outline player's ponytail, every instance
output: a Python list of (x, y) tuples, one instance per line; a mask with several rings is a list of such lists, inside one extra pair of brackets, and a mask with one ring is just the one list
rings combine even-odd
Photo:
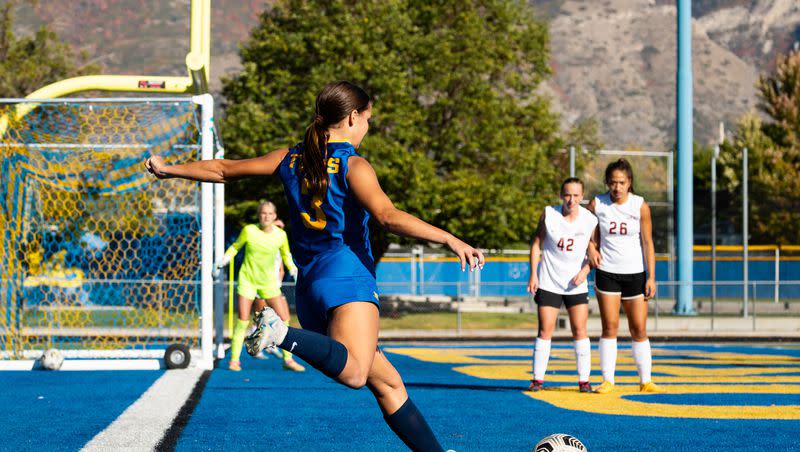
[(324, 193), (327, 187), (327, 178), (325, 160), (325, 151), (327, 147), (328, 133), (322, 118), (319, 114), (316, 114), (314, 120), (307, 128), (305, 133), (302, 160), (302, 166), (305, 178), (308, 182), (311, 193), (319, 194)]
[(346, 81), (335, 81), (328, 84), (321, 90), (316, 99), (314, 117), (312, 122), (307, 128), (305, 133), (302, 160), (303, 171), (310, 193), (320, 195), (325, 193), (328, 184), (327, 167), (327, 146), (330, 135), (328, 129), (346, 118), (354, 110), (360, 113), (368, 108), (371, 103), (370, 96), (361, 88)]

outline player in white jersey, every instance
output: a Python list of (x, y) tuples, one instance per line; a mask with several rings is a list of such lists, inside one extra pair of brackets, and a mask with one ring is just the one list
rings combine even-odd
[(590, 202), (589, 207), (597, 216), (598, 225), (589, 248), (589, 258), (592, 266), (596, 268), (595, 284), (602, 324), (602, 333), (599, 343), (600, 360), (603, 382), (594, 392), (606, 394), (614, 390), (620, 303), (625, 311), (632, 340), (632, 353), (639, 375), (641, 392), (663, 392), (664, 390), (651, 381), (652, 355), (646, 330), (647, 312), (647, 302), (655, 293), (655, 256), (652, 235), (652, 221), (649, 207), (642, 197), (633, 193), (633, 172), (628, 160), (620, 159), (606, 166), (605, 181), (609, 191), (596, 197)]
[(597, 224), (597, 219), (591, 212), (580, 206), (584, 189), (583, 182), (577, 178), (568, 178), (561, 186), (562, 205), (544, 207), (532, 245), (530, 257), (531, 273), (527, 290), (533, 294), (538, 307), (538, 332), (533, 355), (533, 376), (528, 390), (537, 391), (542, 389), (550, 353), (551, 340), (561, 305), (565, 305), (569, 316), (574, 344), (580, 392), (591, 392), (589, 378), (591, 365), (590, 344), (586, 328), (588, 313), (588, 285), (586, 281), (590, 269), (586, 255), (589, 243)]

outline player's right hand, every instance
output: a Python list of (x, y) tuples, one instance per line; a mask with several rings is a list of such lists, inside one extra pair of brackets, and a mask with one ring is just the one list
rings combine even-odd
[(462, 272), (469, 266), (470, 271), (474, 271), (476, 268), (481, 269), (485, 266), (485, 259), (481, 251), (467, 244), (456, 237), (451, 235), (446, 244), (459, 259)]
[(590, 244), (587, 251), (588, 256), (590, 265), (594, 268), (598, 268), (600, 264), (602, 258), (598, 250), (597, 250)]
[(535, 294), (538, 289), (538, 283), (539, 285), (538, 276), (534, 274), (532, 274), (529, 280), (529, 282), (527, 288), (527, 292), (533, 294)]
[(231, 259), (228, 255), (224, 255), (219, 261), (214, 264), (212, 271), (212, 276), (216, 278), (219, 274), (221, 269), (227, 265), (230, 261)]
[(146, 160), (145, 165), (146, 169), (152, 174), (161, 179), (168, 177), (168, 174), (164, 171), (167, 166), (163, 158), (159, 156), (152, 156)]

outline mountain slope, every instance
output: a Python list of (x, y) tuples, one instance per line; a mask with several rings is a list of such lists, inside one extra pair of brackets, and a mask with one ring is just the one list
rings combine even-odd
[[(664, 150), (673, 146), (675, 125), (676, 13), (675, 0), (532, 0), (537, 16), (550, 21), (553, 77), (542, 89), (554, 99), (554, 108), (562, 113), (565, 127), (581, 118), (596, 117), (607, 147)], [(724, 121), (730, 130), (736, 118), (755, 107), (757, 100), (754, 84), (759, 74), (769, 70), (776, 54), (786, 52), (800, 37), (800, 3), (796, 0), (693, 0), (693, 38), (695, 138), (705, 144), (715, 140), (719, 121)], [(22, 5), (17, 12), (17, 31), (29, 33), (46, 22), (65, 40), (86, 52), (110, 74), (185, 75), (184, 59), (189, 47), (189, 0), (39, 0), (36, 6)], [(258, 22), (258, 15), (268, 2), (251, 0), (215, 0), (212, 5), (212, 91), (221, 89), (220, 76), (239, 70), (238, 45)]]

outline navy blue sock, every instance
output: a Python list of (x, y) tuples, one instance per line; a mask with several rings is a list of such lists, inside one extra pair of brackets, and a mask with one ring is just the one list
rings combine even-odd
[(279, 347), (296, 355), (315, 368), (332, 378), (336, 378), (343, 370), (347, 362), (348, 352), (345, 346), (339, 342), (327, 336), (311, 331), (289, 327), (286, 337)]
[(433, 433), (424, 417), (414, 404), (409, 398), (395, 413), (384, 417), (386, 422), (396, 434), (412, 451), (419, 452), (443, 452), (443, 449)]

